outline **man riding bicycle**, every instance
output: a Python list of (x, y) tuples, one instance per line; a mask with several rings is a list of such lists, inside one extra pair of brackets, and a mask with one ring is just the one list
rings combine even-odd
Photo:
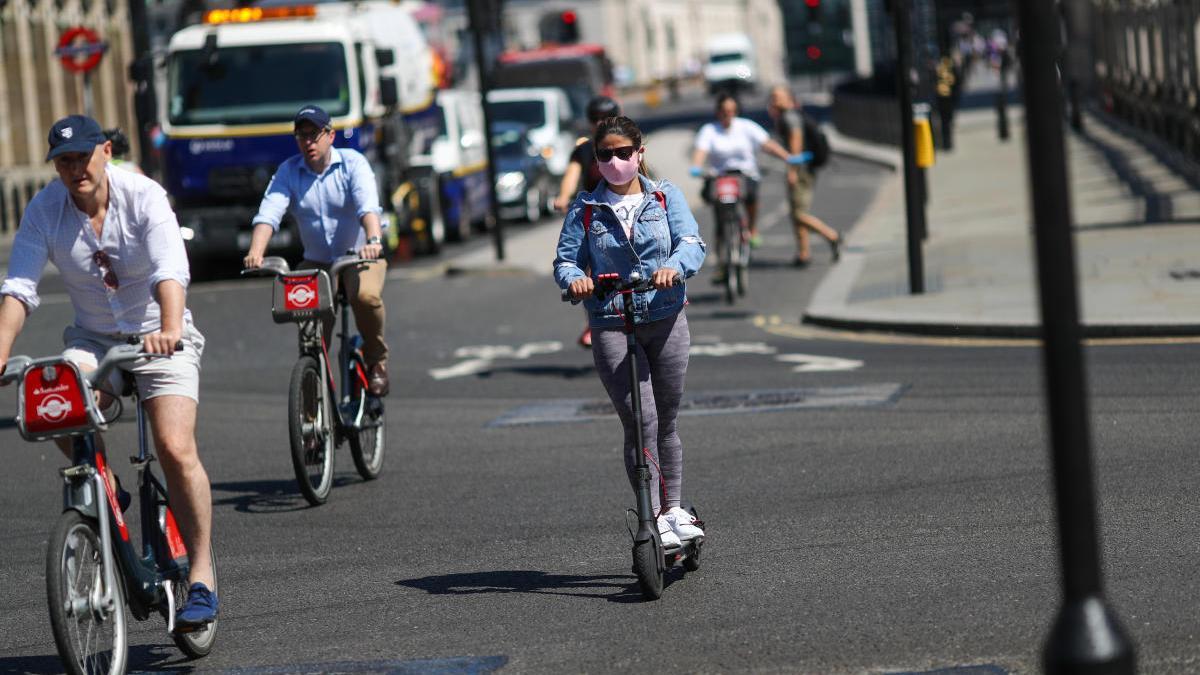
[[(180, 630), (197, 629), (215, 620), (218, 608), (210, 557), (211, 497), (209, 479), (199, 458), (195, 437), (200, 361), (205, 339), (194, 326), (185, 300), (190, 271), (180, 230), (164, 189), (149, 178), (110, 165), (112, 146), (95, 120), (79, 114), (58, 120), (50, 129), (48, 157), (60, 177), (38, 192), (26, 208), (13, 242), (8, 274), (0, 288), (0, 373), (28, 314), (39, 306), (38, 284), (47, 260), (58, 268), (75, 311), (75, 323), (64, 330), (65, 356), (86, 372), (94, 370), (109, 347), (139, 337), (146, 353), (167, 354), (172, 358), (150, 359), (129, 366), (146, 410), (171, 497), (171, 505), (188, 552), (190, 567), (188, 599), (175, 618)], [(110, 474), (106, 476), (124, 510), (132, 498)], [(100, 407), (106, 407), (118, 390), (112, 382), (109, 392), (100, 394)], [(70, 441), (59, 439), (59, 447), (70, 457)], [(182, 341), (182, 352), (174, 349)]]
[[(385, 308), (381, 297), (387, 270), (386, 261), (379, 259), (382, 253), (380, 207), (375, 176), (366, 158), (355, 150), (333, 147), (336, 132), (326, 111), (313, 104), (299, 109), (294, 121), (294, 133), (300, 153), (289, 158), (280, 165), (267, 188), (254, 222), (251, 244), (243, 263), (247, 269), (260, 267), (271, 235), (277, 230), (286, 211), (295, 217), (304, 251), (304, 262), (298, 267), (328, 269), (335, 259), (351, 249), (359, 251), (360, 257), (380, 261), (344, 271), (343, 276), (358, 330), (363, 339), (363, 352), (369, 368), (368, 392), (376, 396), (386, 396), (389, 386), (386, 365), (388, 349), (384, 340)], [(331, 324), (327, 327), (326, 342), (330, 338)]]

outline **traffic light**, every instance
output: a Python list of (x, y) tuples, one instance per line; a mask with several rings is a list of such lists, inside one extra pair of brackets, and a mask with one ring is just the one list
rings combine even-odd
[(815, 23), (819, 23), (821, 20), (821, 0), (804, 0), (807, 10), (807, 20), (810, 24)]
[(539, 22), (540, 35), (543, 42), (553, 44), (572, 44), (579, 41), (578, 22), (578, 14), (573, 10), (566, 10), (545, 12)]

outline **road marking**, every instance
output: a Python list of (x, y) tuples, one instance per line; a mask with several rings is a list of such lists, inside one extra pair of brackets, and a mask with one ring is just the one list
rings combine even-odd
[[(823, 340), (881, 344), (920, 346), (980, 347), (1041, 347), (1041, 341), (1033, 338), (981, 338), (911, 335), (891, 333), (856, 332), (785, 322), (777, 315), (760, 315), (752, 318), (751, 323), (765, 332), (781, 337), (808, 340)], [(1084, 345), (1101, 347), (1108, 346), (1186, 345), (1200, 344), (1200, 336), (1177, 336), (1173, 337), (1134, 337), (1088, 338), (1083, 340)]]
[[(851, 408), (881, 406), (895, 403), (908, 387), (897, 383), (879, 383), (852, 386), (762, 390), (735, 390), (715, 392), (701, 392), (684, 396), (677, 414), (689, 416), (788, 411), (810, 409)], [(522, 405), (486, 424), (487, 428), (602, 420), (616, 417), (610, 400), (556, 399)]]
[(828, 372), (856, 370), (864, 365), (863, 361), (835, 357), (805, 354), (791, 353), (776, 356), (776, 361), (799, 364), (792, 368), (792, 372)]
[(535, 355), (552, 354), (563, 350), (563, 344), (557, 340), (526, 343), (517, 347), (506, 345), (481, 345), (460, 347), (454, 353), (454, 357), (463, 360), (456, 364), (445, 368), (432, 369), (427, 372), (436, 380), (441, 380), (478, 374), (490, 371), (498, 359), (526, 360)]
[(763, 354), (767, 355), (776, 353), (777, 349), (763, 342), (748, 342), (730, 343), (719, 342), (708, 344), (691, 344), (689, 355), (694, 356), (709, 356), (722, 357), (740, 354)]

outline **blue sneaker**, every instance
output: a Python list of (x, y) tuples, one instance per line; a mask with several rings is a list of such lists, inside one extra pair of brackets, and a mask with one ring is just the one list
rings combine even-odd
[(198, 582), (190, 586), (186, 603), (177, 611), (175, 624), (177, 632), (188, 632), (201, 629), (216, 619), (218, 611), (218, 598), (205, 584)]

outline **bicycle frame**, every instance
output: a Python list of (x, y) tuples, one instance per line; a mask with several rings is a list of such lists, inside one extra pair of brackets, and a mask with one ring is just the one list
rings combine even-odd
[[(354, 377), (365, 391), (367, 385), (367, 375), (359, 363), (352, 361), (352, 355), (360, 350), (361, 337), (356, 334), (351, 338), (349, 327), (350, 307), (339, 272), (333, 296), (334, 300), (335, 315), (340, 319), (340, 330), (336, 335), (338, 342), (338, 370), (341, 376), (335, 380), (332, 370), (326, 342), (324, 327), (320, 318), (300, 322), (299, 337), (300, 353), (313, 356), (321, 364), (322, 378), (326, 383), (329, 394), (338, 402), (336, 420), (339, 432), (357, 428), (361, 425), (364, 406), (358, 406), (357, 411), (349, 411), (348, 407), (354, 403), (353, 390)], [(351, 413), (353, 418), (348, 418)]]
[[(141, 534), (141, 555), (137, 552), (115, 494), (104, 477), (107, 467), (106, 453), (98, 447), (95, 431), (74, 438), (72, 446), (73, 465), (60, 471), (65, 484), (63, 511), (74, 510), (98, 522), (105, 565), (105, 580), (101, 605), (111, 610), (112, 595), (116, 590), (114, 551), (119, 562), (131, 610), (138, 621), (147, 618), (151, 610), (174, 601), (171, 585), (186, 580), (188, 565), (186, 549), (171, 511), (165, 507), (160, 517), (155, 507), (166, 502), (167, 493), (163, 485), (149, 470), (149, 464), (156, 459), (148, 450), (147, 420), (141, 398), (133, 393), (137, 418), (139, 452), (130, 461), (137, 467)], [(173, 632), (174, 606), (168, 606), (168, 631)]]

